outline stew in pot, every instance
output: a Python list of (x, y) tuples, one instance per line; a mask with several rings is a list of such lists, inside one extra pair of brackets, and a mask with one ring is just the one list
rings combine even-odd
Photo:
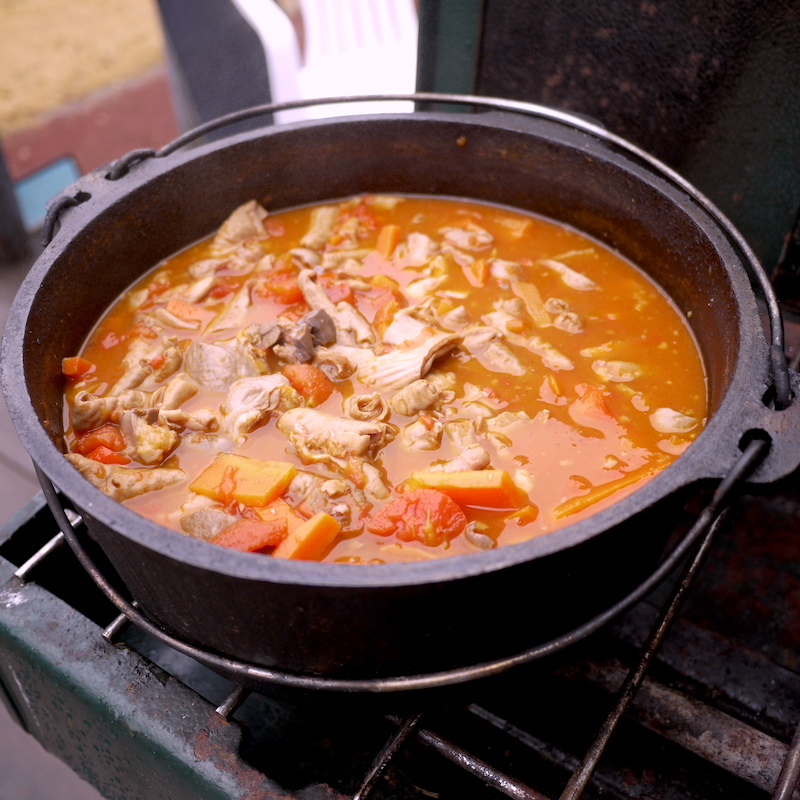
[(407, 561), (470, 553), (532, 538), (594, 513), (642, 484), (680, 455), (702, 429), (707, 411), (703, 365), (690, 330), (670, 300), (640, 270), (599, 242), (561, 224), (511, 209), (459, 199), (368, 195), (271, 214), (254, 200), (235, 210), (215, 235), (164, 261), (121, 297), (98, 323), (79, 355), (65, 359), (68, 460), (102, 491), (163, 526), (224, 546), (279, 557), (356, 564)]

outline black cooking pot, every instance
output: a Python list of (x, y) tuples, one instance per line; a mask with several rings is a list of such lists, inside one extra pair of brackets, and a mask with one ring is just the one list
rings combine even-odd
[[(229, 665), (255, 665), (248, 674), (317, 676), (351, 687), (389, 676), (443, 673), (437, 681), (463, 680), (471, 665), (501, 661), (565, 633), (616, 602), (654, 569), (686, 500), (730, 472), (748, 435), (771, 441), (770, 453), (749, 478), (759, 484), (787, 475), (799, 459), (797, 402), (782, 411), (769, 410), (762, 399), (773, 391), (770, 345), (764, 334), (752, 282), (766, 283), (746, 246), (708, 201), (651, 158), (589, 123), (538, 107), (474, 98), (491, 113), (420, 112), (316, 121), (263, 129), (185, 151), (146, 152), (82, 178), (55, 201), (61, 227), (22, 286), (9, 317), (2, 352), (2, 385), (13, 422), (36, 465), (85, 518), (91, 537), (116, 571), (123, 603), (132, 598), (155, 629), (200, 648), (221, 672)], [(273, 210), (366, 192), (429, 194), (474, 198), (539, 213), (580, 229), (627, 256), (664, 287), (689, 320), (707, 367), (711, 417), (703, 433), (676, 462), (636, 492), (590, 518), (531, 541), (478, 554), (421, 563), (359, 567), (287, 561), (227, 550), (163, 529), (108, 498), (79, 475), (64, 457), (61, 359), (78, 352), (96, 320), (124, 289), (160, 260), (215, 230), (234, 207), (254, 197)], [(376, 681), (379, 692), (393, 684)]]

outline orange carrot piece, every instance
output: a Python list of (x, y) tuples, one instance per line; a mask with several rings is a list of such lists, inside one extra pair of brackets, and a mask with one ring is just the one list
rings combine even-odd
[[(267, 461), (229, 453), (220, 453), (215, 459), (190, 485), (190, 490), (220, 502), (232, 499), (250, 506), (265, 506), (284, 492), (296, 473), (296, 466), (286, 462)], [(223, 479), (227, 477), (233, 479), (228, 481), (233, 486), (223, 488)]]
[(336, 519), (325, 512), (320, 512), (302, 524), (291, 533), (277, 546), (272, 555), (278, 558), (319, 561), (323, 558), (335, 539), (341, 528), (341, 524)]
[(398, 243), (399, 239), (400, 229), (398, 225), (394, 224), (389, 224), (382, 227), (378, 235), (376, 242), (376, 249), (384, 258), (388, 259), (394, 251)]
[(505, 519), (515, 521), (518, 526), (523, 526), (534, 522), (538, 517), (539, 511), (538, 507), (532, 504), (529, 504), (508, 515)]
[(519, 508), (525, 498), (523, 494), (514, 483), (509, 473), (505, 470), (487, 470), (467, 470), (450, 472), (436, 471), (415, 472), (411, 474), (410, 484), (411, 488), (424, 488), (435, 489), (447, 495), (460, 505), (464, 505), (494, 508)]
[(91, 362), (79, 356), (74, 356), (62, 359), (62, 373), (67, 377), (73, 379), (78, 379), (95, 370), (95, 365)]
[(286, 521), (287, 529), (287, 533), (292, 533), (307, 520), (282, 498), (277, 498), (266, 506), (262, 507), (257, 507), (253, 509), (255, 513), (261, 520), (268, 521), (278, 520), (282, 519)]
[(211, 543), (237, 550), (248, 552), (257, 552), (269, 547), (278, 546), (287, 536), (287, 523), (285, 517), (269, 521), (250, 519), (242, 519), (225, 528), (209, 540)]
[(333, 383), (320, 369), (309, 364), (289, 364), (283, 369), (283, 374), (295, 390), (304, 397), (309, 407), (317, 406), (327, 400), (335, 388)]
[(622, 477), (604, 484), (593, 487), (587, 494), (567, 500), (556, 507), (553, 513), (556, 519), (561, 519), (581, 511), (621, 490), (630, 486), (642, 480), (652, 477), (668, 465), (669, 459), (665, 456), (657, 455), (652, 461), (626, 474)]

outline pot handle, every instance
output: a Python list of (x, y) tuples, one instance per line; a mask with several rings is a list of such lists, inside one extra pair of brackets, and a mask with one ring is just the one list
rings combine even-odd
[(155, 624), (110, 581), (97, 566), (78, 538), (76, 530), (84, 520), (70, 521), (54, 485), (37, 464), (33, 464), (47, 502), (64, 538), (84, 568), (107, 597), (129, 621), (180, 652), (241, 685), (259, 688), (264, 684), (304, 690), (379, 693), (432, 689), (497, 675), (519, 666), (563, 650), (595, 633), (644, 598), (666, 579), (701, 539), (710, 540), (718, 529), (722, 519), (744, 483), (763, 460), (770, 448), (766, 439), (753, 439), (743, 450), (691, 527), (679, 540), (651, 575), (628, 594), (610, 607), (581, 625), (551, 640), (514, 655), (479, 664), (432, 673), (381, 678), (347, 679), (298, 674), (242, 662), (184, 641), (168, 633)]
[[(211, 120), (186, 132), (157, 151), (149, 148), (134, 150), (111, 164), (105, 174), (106, 179), (114, 181), (123, 178), (135, 164), (148, 159), (165, 157), (211, 132), (232, 124), (281, 111), (321, 105), (383, 101), (409, 101), (418, 104), (450, 104), (462, 109), (469, 107), (517, 113), (523, 116), (544, 118), (580, 129), (624, 151), (627, 156), (654, 170), (690, 196), (717, 222), (738, 250), (761, 288), (766, 302), (771, 331), (769, 353), (771, 368), (774, 407), (779, 410), (788, 408), (792, 397), (791, 382), (784, 352), (784, 334), (780, 308), (768, 275), (743, 237), (714, 204), (678, 174), (645, 151), (600, 126), (580, 117), (540, 105), (495, 97), (438, 93), (391, 94), (387, 94), (306, 99), (253, 106)], [(73, 197), (62, 195), (49, 208), (43, 228), (43, 245), (50, 244), (59, 214), (67, 207), (83, 202), (89, 195), (80, 191)]]

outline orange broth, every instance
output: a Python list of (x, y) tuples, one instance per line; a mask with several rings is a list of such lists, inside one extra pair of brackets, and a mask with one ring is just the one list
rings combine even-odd
[[(338, 218), (316, 254), (354, 252), (345, 276), (332, 267), (313, 271), (333, 303), (351, 302), (380, 335), (399, 308), (423, 304), (435, 330), (459, 334), (494, 327), (499, 334), (494, 341), (511, 355), (510, 365), (493, 361), (478, 347), (455, 346), (434, 361), (427, 376), (453, 373), (442, 400), (407, 417), (393, 411), (383, 422), (393, 427), (394, 438), (370, 456), (391, 495), (383, 499), (358, 493), (358, 471), (302, 460), (277, 425), (277, 412), (233, 443), (236, 453), (252, 458), (291, 463), (300, 472), (355, 483), (357, 509), (320, 558), (333, 563), (374, 563), (416, 560), (467, 553), (530, 539), (595, 513), (638, 487), (680, 455), (701, 431), (707, 413), (705, 378), (698, 348), (686, 323), (666, 294), (636, 267), (595, 240), (555, 222), (515, 210), (459, 199), (420, 197), (387, 198), (366, 196), (339, 202)], [(261, 222), (264, 234), (244, 238), (222, 256), (212, 238), (196, 244), (157, 265), (110, 308), (89, 337), (80, 355), (95, 366), (88, 374), (70, 380), (65, 394), (68, 425), (74, 397), (81, 390), (103, 397), (124, 372), (121, 362), (138, 333), (155, 342), (174, 335), (184, 351), (193, 339), (228, 340), (247, 325), (279, 319), (303, 320), (310, 306), (291, 286), (305, 263), (291, 253), (312, 225), (311, 207), (268, 214)], [(490, 460), (478, 469), (505, 470), (520, 493), (512, 507), (488, 508), (457, 502), (469, 525), (447, 542), (421, 534), (408, 540), (368, 530), (379, 511), (416, 487), (408, 478), (455, 459), (470, 445), (480, 445)], [(169, 528), (181, 531), (181, 507), (191, 495), (189, 485), (214, 459), (216, 452), (187, 444), (184, 431), (180, 443), (164, 461), (185, 471), (185, 481), (123, 501), (129, 508)], [(216, 257), (211, 293), (191, 305), (189, 316), (201, 320), (197, 330), (135, 326), (171, 289), (196, 282), (189, 270), (197, 262)], [(332, 394), (314, 410), (342, 418), (344, 398), (377, 390), (358, 381), (358, 372), (333, 384)], [(234, 327), (207, 334), (203, 331), (247, 281), (251, 281), (247, 308)], [(411, 266), (406, 246), (411, 232), (427, 236), (435, 244), (437, 261)], [(227, 393), (202, 388), (181, 406), (183, 410), (218, 409)], [(435, 449), (416, 449), (403, 437), (411, 424), (430, 428)], [(289, 492), (283, 495), (302, 520), (313, 512)], [(254, 510), (228, 502), (225, 509), (238, 518), (253, 518)], [(264, 358), (270, 373), (280, 373), (286, 364), (269, 351)], [(547, 316), (527, 301), (534, 286)], [(70, 427), (67, 438), (72, 449), (78, 438)], [(379, 345), (371, 349), (379, 355), (393, 350)], [(400, 390), (380, 390), (387, 401)], [(124, 468), (141, 468), (134, 458)]]

